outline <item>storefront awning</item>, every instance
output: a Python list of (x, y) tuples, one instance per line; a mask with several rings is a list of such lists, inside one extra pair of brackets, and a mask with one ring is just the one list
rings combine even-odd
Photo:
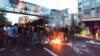
[(100, 18), (83, 18), (85, 19), (81, 19), (81, 21), (99, 21), (100, 19)]

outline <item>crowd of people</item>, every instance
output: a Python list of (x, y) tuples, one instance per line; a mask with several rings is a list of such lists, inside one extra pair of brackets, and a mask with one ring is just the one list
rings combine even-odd
[[(76, 39), (75, 34), (79, 34), (82, 30), (83, 28), (87, 28), (86, 27), (78, 26), (69, 26), (62, 28), (58, 29), (57, 27), (55, 28), (50, 27), (45, 24), (41, 25), (34, 25), (36, 26), (32, 25), (18, 25), (17, 23), (13, 25), (4, 25), (0, 24), (0, 51), (2, 51), (6, 49), (7, 48), (5, 46), (9, 45), (11, 50), (11, 51), (15, 51), (16, 49), (17, 44), (18, 42), (22, 44), (20, 45), (24, 45), (25, 49), (25, 50), (29, 51), (31, 49), (32, 45), (39, 44), (45, 44), (45, 40), (48, 40), (49, 35), (53, 35), (53, 32), (57, 30), (58, 31), (62, 32), (64, 36), (65, 39), (66, 37), (68, 42), (71, 40), (75, 40)], [(97, 27), (94, 26), (94, 27), (90, 29), (88, 27), (88, 31), (92, 33), (90, 34), (92, 34), (94, 39), (95, 39), (96, 33), (99, 32)]]
[(17, 24), (4, 26), (5, 25), (0, 24), (0, 51), (5, 50), (5, 47), (4, 46), (8, 44), (10, 39), (11, 43), (12, 46), (9, 47), (14, 48), (15, 48), (15, 46), (16, 44), (18, 31)]
[[(95, 25), (92, 27), (80, 26), (71, 26), (65, 27), (64, 33), (65, 32), (67, 36), (67, 38), (68, 38), (72, 40), (73, 38), (75, 41), (76, 36), (74, 35), (78, 35), (78, 36), (82, 34), (83, 35), (88, 36), (86, 37), (91, 37), (92, 39), (97, 40), (98, 37), (99, 39), (100, 33), (100, 27)], [(84, 30), (84, 34), (83, 32)]]
[(37, 44), (42, 43), (43, 45), (45, 41), (43, 40), (47, 40), (46, 39), (48, 36), (48, 30), (49, 30), (47, 26), (45, 25), (35, 25), (37, 26), (29, 25), (20, 25), (20, 27), (17, 23), (13, 25), (1, 25), (0, 23), (0, 51), (5, 50), (5, 46), (10, 45), (11, 50), (14, 51), (16, 48), (17, 42), (23, 43), (21, 44), (24, 45), (25, 49), (26, 50), (30, 50), (31, 46), (36, 44), (39, 43)]

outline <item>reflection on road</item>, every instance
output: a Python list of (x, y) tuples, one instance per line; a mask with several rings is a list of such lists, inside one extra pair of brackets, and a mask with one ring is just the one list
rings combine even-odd
[(50, 46), (51, 48), (57, 52), (62, 52), (64, 45), (64, 43), (58, 44), (51, 43)]
[(54, 32), (52, 36), (51, 34), (49, 38), (50, 40), (50, 42), (49, 43), (51, 48), (57, 52), (63, 51), (62, 50), (64, 46), (63, 40), (64, 41), (63, 33), (58, 31), (56, 32)]

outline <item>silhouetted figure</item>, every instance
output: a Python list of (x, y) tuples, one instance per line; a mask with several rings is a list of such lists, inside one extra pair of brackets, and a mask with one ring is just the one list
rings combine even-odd
[(18, 34), (18, 29), (17, 24), (13, 24), (15, 25), (12, 27), (12, 40), (11, 38), (12, 42), (13, 48), (15, 48), (17, 40)]
[(1, 51), (5, 50), (4, 45), (4, 36), (5, 38), (4, 33), (3, 25), (0, 25), (0, 51)]
[[(66, 37), (67, 39), (68, 37), (68, 27), (66, 27), (63, 29), (64, 35), (64, 41)], [(68, 38), (67, 41), (68, 43)]]
[(92, 29), (93, 39), (97, 39), (96, 38), (97, 27), (95, 25)]
[(74, 26), (72, 26), (68, 28), (68, 38), (67, 36), (68, 41), (71, 40), (75, 40), (75, 30)]

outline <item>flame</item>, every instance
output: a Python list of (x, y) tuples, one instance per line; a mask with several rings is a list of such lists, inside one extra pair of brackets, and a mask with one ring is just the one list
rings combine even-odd
[(62, 52), (64, 45), (65, 44), (61, 41), (64, 41), (64, 37), (62, 32), (54, 32), (53, 35), (50, 35), (50, 43), (49, 44), (51, 48), (57, 52)]
[(61, 44), (62, 42), (63, 40), (64, 42), (63, 33), (61, 32), (54, 32), (54, 34), (52, 35), (50, 35), (50, 43), (53, 44)]
[(61, 40), (57, 38), (58, 39), (54, 39), (50, 42), (56, 44), (61, 44)]
[(20, 0), (17, 6), (17, 8), (21, 10), (24, 6), (23, 7), (23, 2), (21, 1)]

